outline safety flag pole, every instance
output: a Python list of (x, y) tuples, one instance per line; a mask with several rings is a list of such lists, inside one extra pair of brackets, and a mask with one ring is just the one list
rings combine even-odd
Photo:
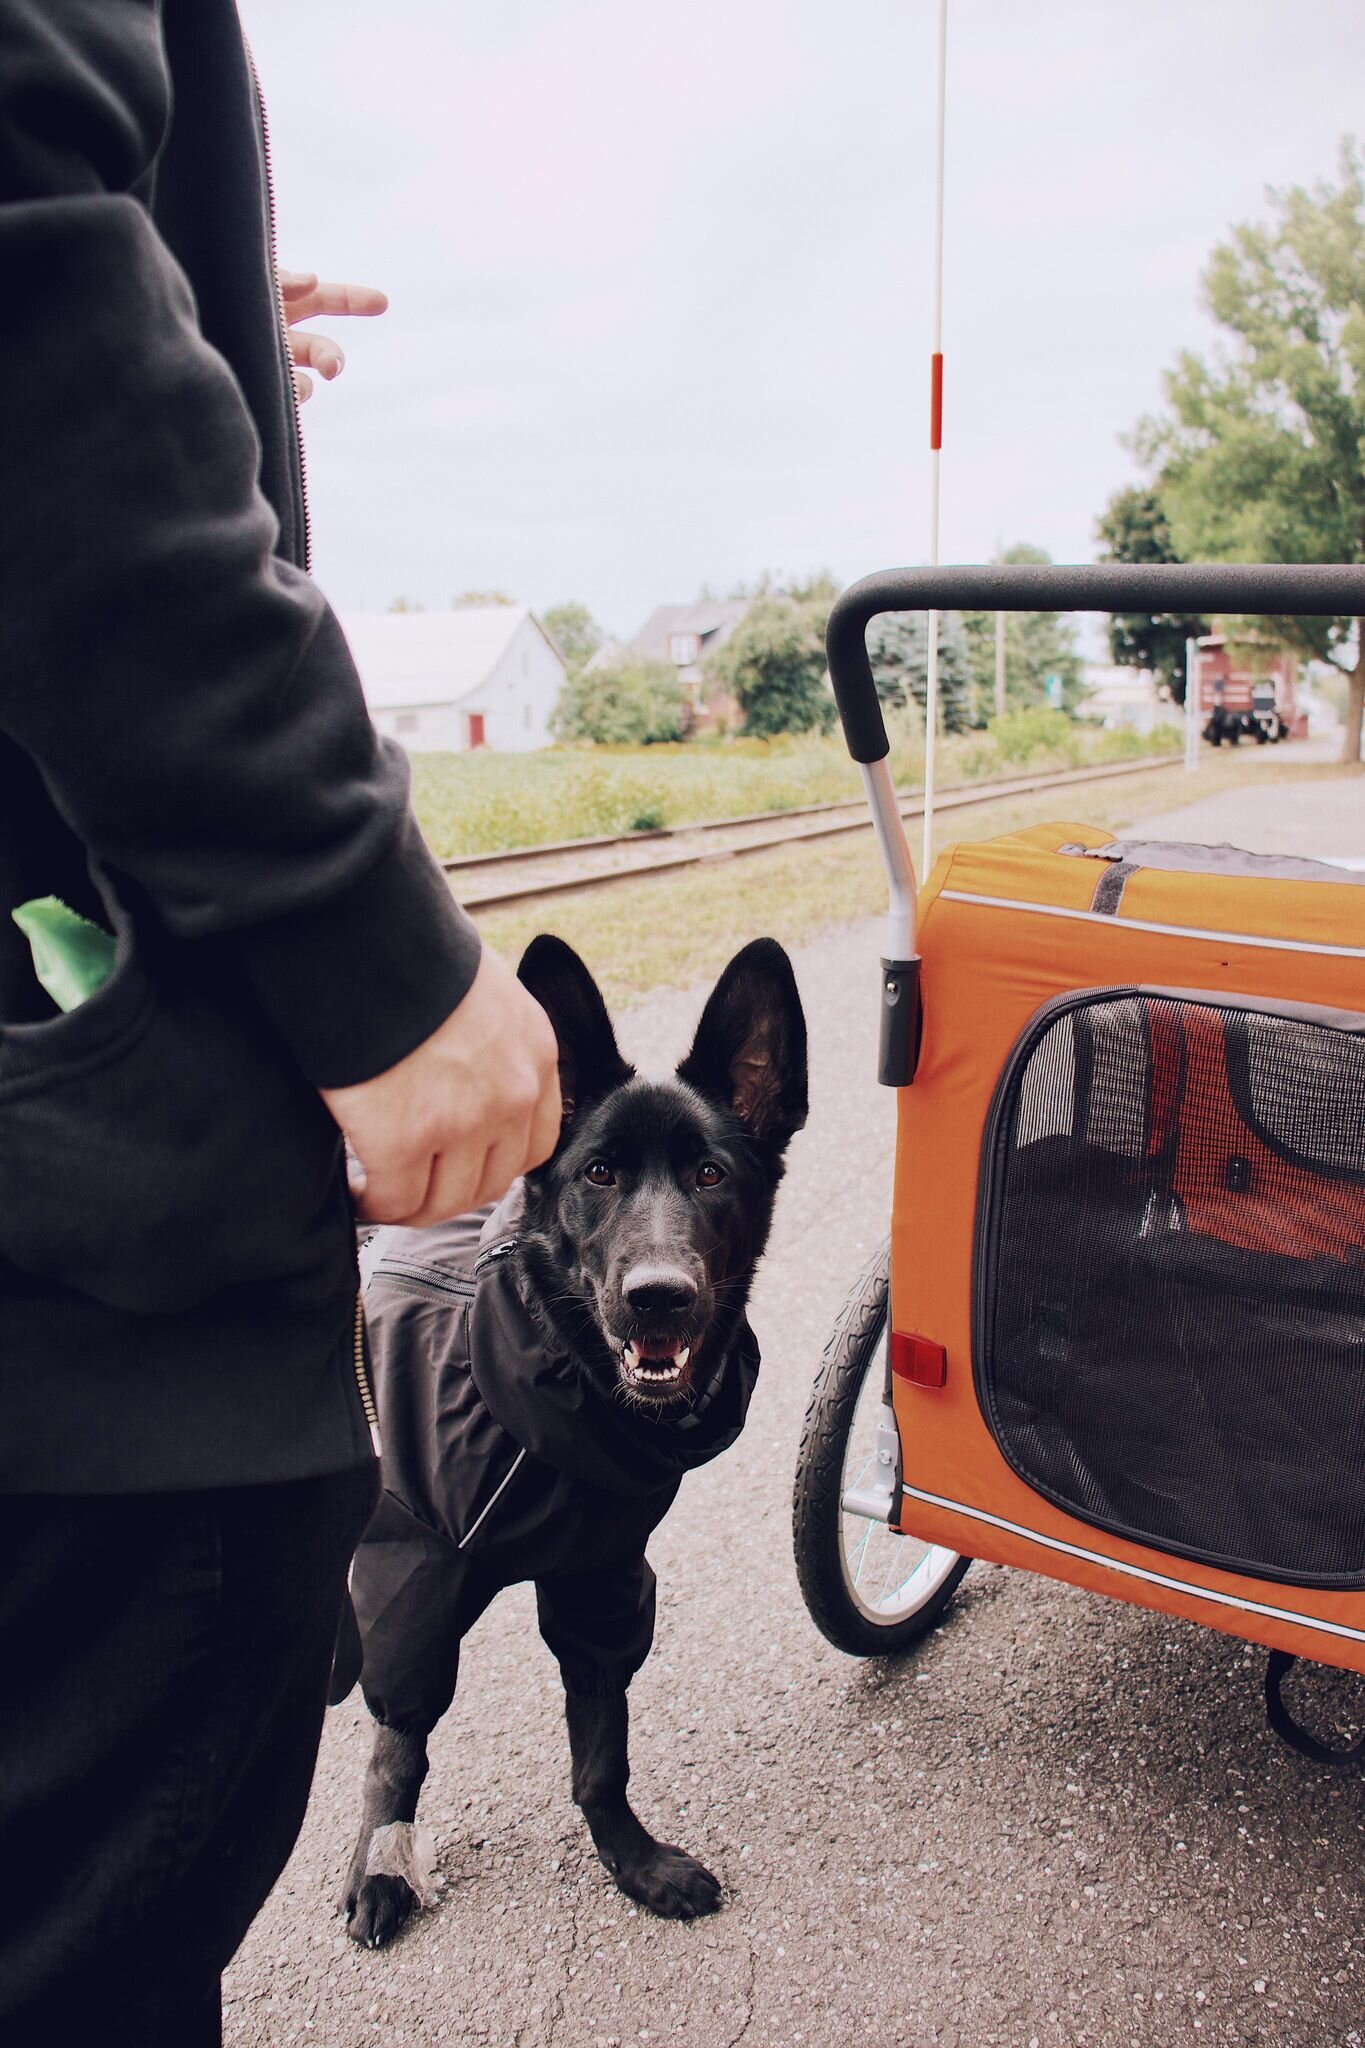
[[(944, 184), (946, 104), (946, 53), (948, 0), (940, 0), (938, 46), (935, 221), (930, 408), (930, 491), (929, 564), (937, 567), (939, 556), (940, 455), (942, 440), (943, 374), (942, 331)], [(925, 760), (922, 876), (927, 876), (932, 860), (938, 697), (939, 613), (931, 609), (927, 623), (926, 745)]]

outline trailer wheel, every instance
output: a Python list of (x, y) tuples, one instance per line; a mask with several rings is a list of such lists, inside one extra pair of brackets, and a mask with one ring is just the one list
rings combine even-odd
[(834, 1646), (852, 1655), (889, 1655), (904, 1650), (934, 1627), (950, 1604), (971, 1560), (943, 1547), (927, 1544), (844, 1510), (845, 1491), (868, 1486), (876, 1468), (876, 1432), (884, 1401), (890, 1249), (884, 1242), (853, 1289), (827, 1345), (808, 1408), (798, 1455), (794, 1505), (794, 1542), (798, 1580), (805, 1603), (817, 1627)]

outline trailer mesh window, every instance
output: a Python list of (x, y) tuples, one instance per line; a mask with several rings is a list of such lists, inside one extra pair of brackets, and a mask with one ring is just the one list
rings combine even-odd
[(1250, 1574), (1308, 1585), (1365, 1586), (1365, 1020), (1160, 991), (1094, 991), (1046, 1007), (1026, 1032), (1002, 1081), (987, 1138), (976, 1263), (975, 1368), (982, 1409), (1008, 1462), (1035, 1490), (1096, 1526), (1170, 1552)]

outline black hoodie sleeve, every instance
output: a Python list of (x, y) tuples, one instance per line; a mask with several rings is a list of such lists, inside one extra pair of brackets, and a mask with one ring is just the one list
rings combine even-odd
[(307, 577), (276, 555), (278, 525), (257, 484), (260, 447), (236, 379), (201, 334), (192, 294), (147, 206), (170, 111), (158, 0), (0, 0), (0, 729), (36, 762), (56, 807), (99, 863), (132, 877), (176, 938), (226, 937), (261, 1003), (315, 1085), (342, 1086), (380, 1073), (428, 1036), (463, 997), (478, 965), (478, 939), (424, 845), (408, 807), (406, 758), (375, 736), (339, 625)]

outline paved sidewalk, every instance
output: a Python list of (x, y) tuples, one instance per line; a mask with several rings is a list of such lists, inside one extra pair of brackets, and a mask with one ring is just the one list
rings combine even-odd
[[(1292, 854), (1365, 866), (1365, 768), (1305, 785), (1281, 784), (1269, 789), (1251, 784), (1145, 819), (1142, 830), (1155, 837), (1237, 845), (1267, 853)], [(1275, 755), (1266, 749), (1259, 758), (1269, 767), (1275, 765)], [(1319, 759), (1332, 757), (1319, 742), (1312, 751)], [(1297, 761), (1313, 757), (1306, 748), (1294, 756)]]

